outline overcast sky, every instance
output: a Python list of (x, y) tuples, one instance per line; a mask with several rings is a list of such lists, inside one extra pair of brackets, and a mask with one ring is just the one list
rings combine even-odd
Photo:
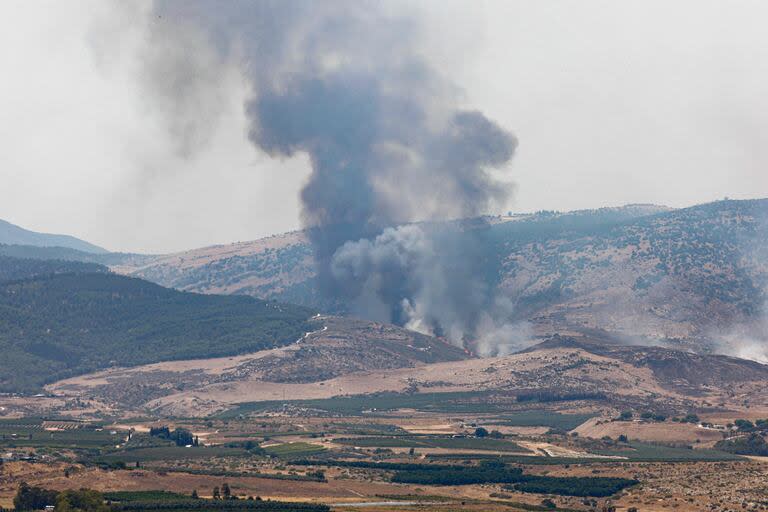
[[(768, 197), (768, 30), (768, 3), (761, 1), (515, 1), (467, 2), (430, 1), (419, 4), (424, 30), (422, 51), (432, 65), (462, 89), (465, 106), (479, 109), (517, 136), (520, 145), (509, 170), (518, 190), (505, 210), (576, 209), (641, 202), (683, 206), (724, 198)], [(147, 5), (141, 3), (69, 1), (8, 0), (0, 4), (0, 217), (33, 230), (71, 234), (114, 250), (162, 252), (259, 237), (300, 227), (298, 193), (309, 171), (306, 156), (275, 160), (257, 151), (247, 140), (243, 105), (250, 88), (236, 67), (217, 75), (209, 133), (198, 151), (186, 152), (169, 132), (180, 130), (146, 98), (142, 65), (149, 38)], [(197, 40), (189, 48), (205, 53)]]

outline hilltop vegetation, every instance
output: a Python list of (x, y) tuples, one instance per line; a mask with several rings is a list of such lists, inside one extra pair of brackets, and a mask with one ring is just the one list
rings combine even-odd
[(153, 258), (153, 256), (125, 253), (93, 253), (66, 247), (55, 247), (13, 244), (0, 244), (0, 255), (14, 258), (44, 260), (56, 260), (91, 263), (102, 265), (118, 265), (125, 264), (136, 265)]
[(167, 360), (215, 357), (259, 350), (292, 343), (310, 329), (307, 321), (312, 312), (304, 308), (258, 300), (250, 297), (200, 295), (175, 291), (138, 279), (105, 273), (68, 274), (42, 276), (0, 284), (0, 349), (4, 355), (4, 362), (0, 367), (0, 391), (33, 390), (48, 382), (114, 365), (129, 366)]
[(25, 279), (37, 276), (68, 273), (99, 273), (108, 271), (107, 267), (93, 263), (89, 263), (74, 261), (50, 260), (25, 259), (9, 257), (0, 255), (0, 282)]

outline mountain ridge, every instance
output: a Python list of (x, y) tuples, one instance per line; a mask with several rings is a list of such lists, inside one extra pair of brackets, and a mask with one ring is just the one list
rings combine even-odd
[(8, 245), (24, 245), (42, 247), (62, 247), (95, 254), (105, 254), (110, 252), (103, 248), (69, 235), (44, 233), (28, 230), (4, 220), (0, 219), (0, 243)]
[[(652, 205), (633, 205), (563, 213), (545, 212), (486, 218), (477, 223), (466, 221), (461, 229), (484, 229), (483, 240), (489, 244), (490, 264), (488, 272), (501, 294), (515, 305), (510, 322), (529, 321), (538, 336), (603, 331), (613, 337), (645, 344), (663, 343), (701, 351), (718, 350), (723, 326), (748, 325), (759, 320), (768, 302), (768, 200), (720, 201), (676, 210)], [(114, 271), (137, 276), (175, 288), (203, 293), (242, 294), (300, 304), (335, 314), (346, 314), (345, 306), (321, 294), (316, 283), (312, 251), (303, 232), (293, 232), (249, 242), (206, 248), (146, 259), (138, 264), (112, 265)]]

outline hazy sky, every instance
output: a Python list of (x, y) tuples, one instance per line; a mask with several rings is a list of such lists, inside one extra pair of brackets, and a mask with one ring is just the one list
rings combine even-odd
[[(479, 109), (519, 137), (519, 148), (509, 170), (518, 190), (507, 210), (577, 209), (646, 201), (680, 207), (729, 196), (733, 198), (768, 197), (768, 30), (768, 3), (761, 1), (512, 1), (467, 2), (427, 1), (418, 5), (424, 29), (422, 51), (433, 66), (463, 89), (465, 106)], [(306, 157), (276, 160), (258, 152), (247, 140), (243, 103), (250, 90), (237, 66), (209, 77), (215, 94), (199, 104), (211, 121), (202, 141), (191, 140), (197, 151), (179, 146), (177, 134), (186, 130), (184, 117), (172, 123), (146, 95), (146, 48), (153, 43), (147, 5), (137, 2), (8, 0), (0, 4), (0, 217), (31, 229), (72, 234), (113, 250), (166, 251), (254, 238), (299, 227), (298, 192), (308, 173)], [(188, 48), (205, 58), (205, 43), (193, 39)]]

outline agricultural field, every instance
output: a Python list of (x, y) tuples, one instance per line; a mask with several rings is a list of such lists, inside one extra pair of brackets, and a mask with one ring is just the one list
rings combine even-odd
[(467, 437), (399, 436), (401, 437), (371, 437), (344, 439), (337, 439), (333, 442), (349, 446), (364, 447), (399, 448), (440, 448), (458, 450), (474, 450), (508, 452), (524, 452), (528, 450), (513, 442), (499, 439)]
[(236, 407), (218, 416), (222, 418), (233, 418), (287, 406), (291, 407), (320, 410), (330, 413), (341, 414), (353, 416), (403, 409), (415, 409), (435, 412), (452, 413), (475, 413), (498, 412), (500, 408), (499, 404), (489, 403), (485, 400), (491, 393), (483, 392), (449, 392), (445, 393), (423, 393), (410, 395), (395, 393), (379, 393), (371, 395), (359, 395), (310, 400), (266, 401), (240, 404)]
[[(768, 463), (684, 441), (663, 444), (620, 437), (576, 435), (583, 426), (600, 422), (641, 431), (660, 423), (647, 421), (621, 422), (615, 409), (602, 410), (572, 403), (493, 412), (481, 407), (480, 394), (456, 394), (438, 407), (451, 412), (436, 411), (434, 397), (373, 396), (368, 403), (383, 407), (364, 414), (361, 396), (315, 401), (326, 408), (290, 409), (277, 414), (273, 408), (225, 417), (164, 419), (154, 418), (79, 421), (45, 418), (21, 418), (0, 420), (5, 461), (0, 486), (0, 506), (9, 506), (22, 481), (48, 489), (90, 488), (102, 493), (115, 510), (136, 511), (165, 510), (216, 511), (224, 509), (283, 510), (284, 502), (306, 503), (308, 511), (365, 509), (379, 512), (417, 509), (439, 512), (463, 510), (492, 511), (548, 510), (585, 511), (614, 507), (618, 509), (696, 511), (716, 498), (708, 495), (687, 495), (698, 477), (714, 482), (733, 477), (732, 486), (741, 490), (717, 497), (717, 502), (740, 504), (738, 496), (757, 496), (757, 487), (746, 488), (746, 483), (768, 478)], [(236, 503), (213, 499), (226, 484)], [(540, 429), (527, 434), (501, 432), (509, 426)], [(690, 424), (684, 429), (669, 421), (671, 432), (705, 428)], [(468, 403), (475, 404), (479, 412), (469, 412)], [(741, 426), (756, 424), (735, 419)]]

